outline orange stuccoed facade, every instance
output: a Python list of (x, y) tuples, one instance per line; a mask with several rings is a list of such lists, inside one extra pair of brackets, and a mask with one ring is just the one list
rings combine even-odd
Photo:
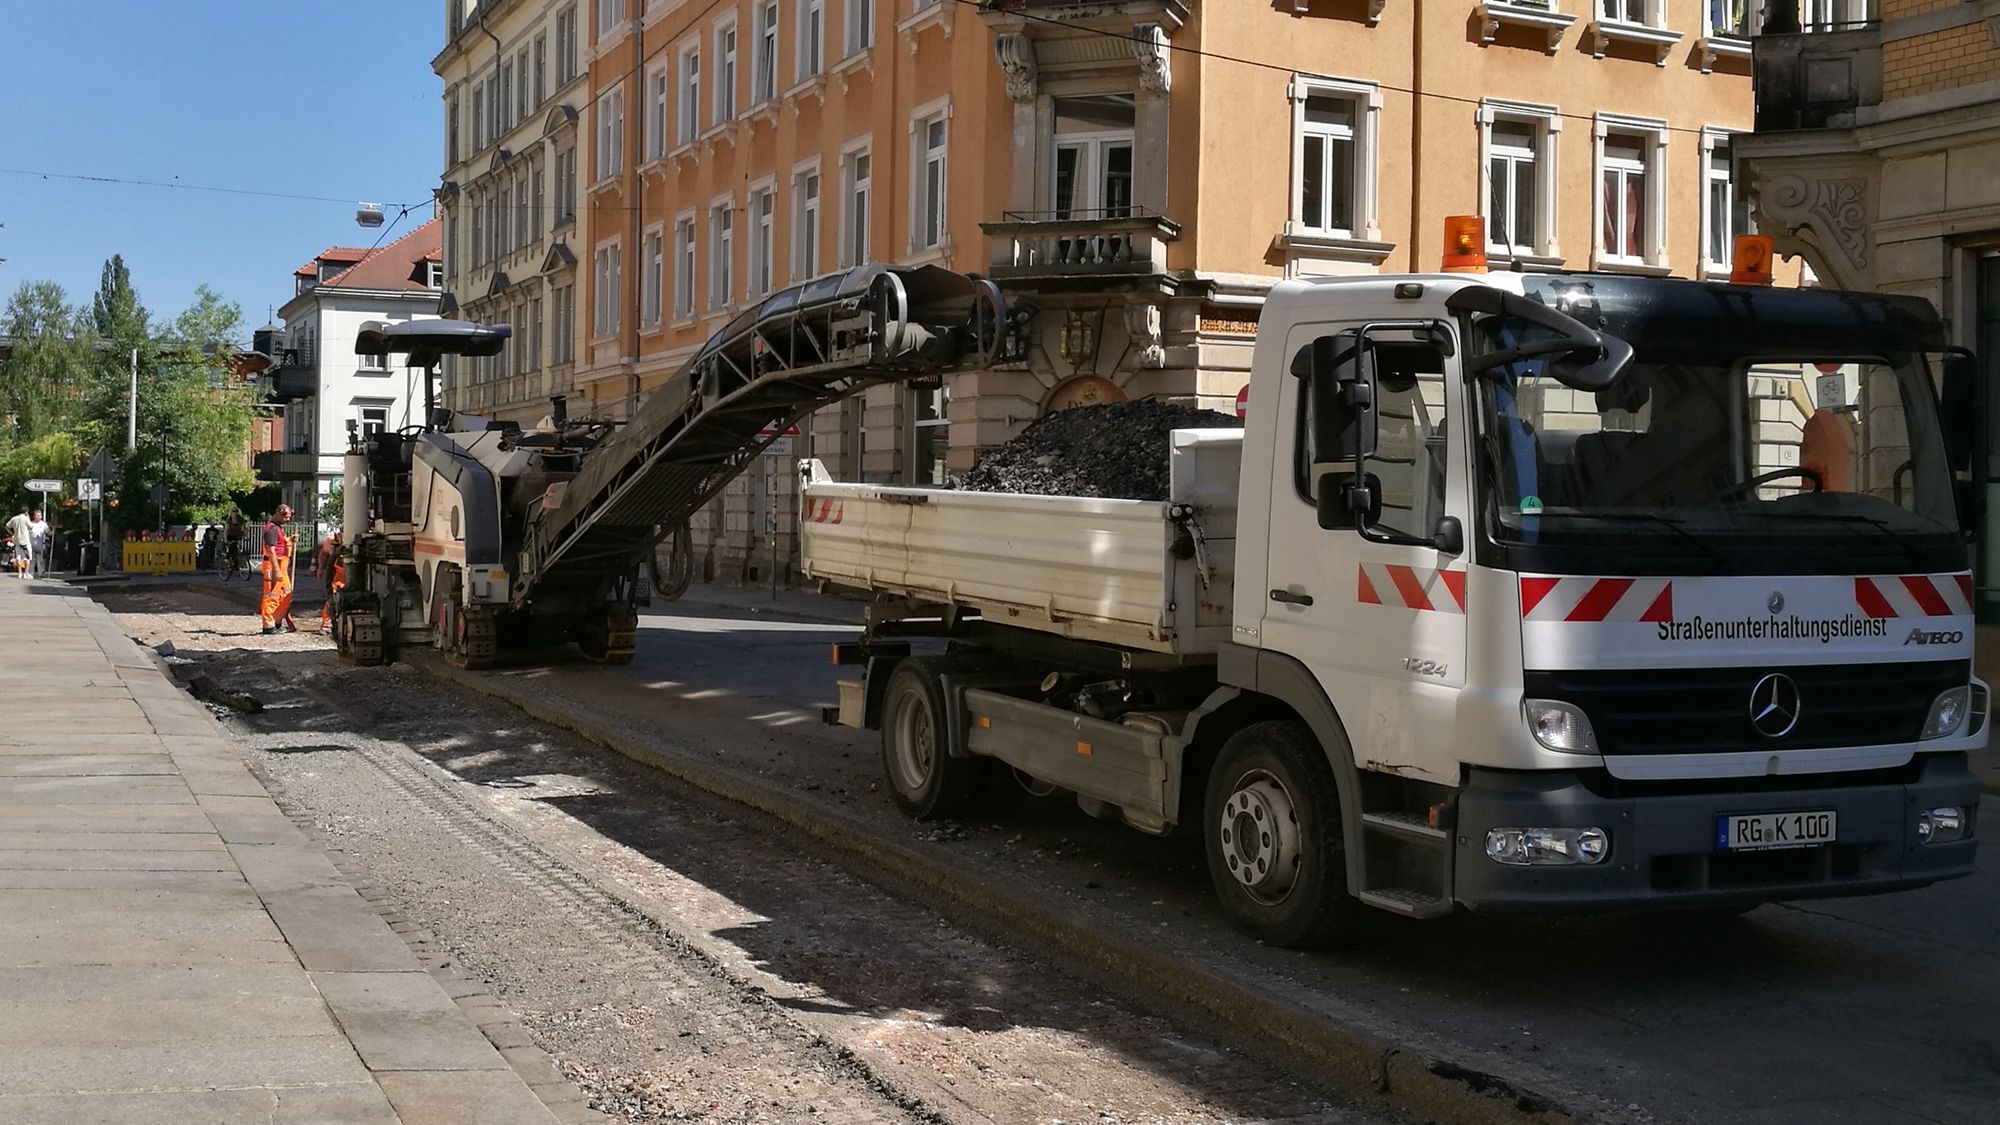
[[(879, 389), (822, 413), (781, 449), (821, 458), (841, 478), (928, 483), (957, 471), (1046, 411), (1085, 402), (1157, 396), (1229, 410), (1245, 381), (1262, 294), (1284, 276), (1437, 269), (1447, 215), (1483, 213), (1496, 269), (1607, 269), (1686, 276), (1726, 276), (1729, 239), (1747, 228), (1729, 142), (1751, 122), (1749, 21), (1741, 0), (1110, 0), (1091, 4), (1028, 0), (574, 0), (447, 0), (448, 46), (436, 61), (450, 114), (485, 106), (487, 146), (473, 149), (462, 117), (445, 176), (451, 225), (470, 239), (477, 207), (493, 207), (494, 150), (575, 184), (514, 187), (512, 200), (575, 199), (572, 211), (537, 209), (510, 251), (461, 243), (446, 281), (464, 315), (490, 308), (567, 311), (567, 326), (530, 325), (535, 358), (452, 375), (454, 403), (532, 424), (562, 392), (572, 412), (624, 417), (730, 316), (766, 293), (862, 260), (933, 264), (992, 276), (1011, 300), (1036, 309), (1026, 362), (955, 376), (943, 390)], [(709, 573), (742, 579), (788, 569), (791, 459), (767, 456), (696, 524)], [(492, 120), (493, 94), (481, 90), (507, 59), (534, 71), (536, 36), (551, 36), (567, 20), (578, 80), (530, 107), (518, 87), (500, 90), (519, 136)], [(497, 295), (494, 278), (496, 261), (517, 263)]]

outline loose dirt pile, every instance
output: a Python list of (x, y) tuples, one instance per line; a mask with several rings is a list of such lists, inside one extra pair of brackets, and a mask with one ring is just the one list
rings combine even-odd
[(1111, 404), (1075, 407), (1050, 413), (1030, 424), (1018, 437), (983, 454), (956, 487), (972, 491), (1153, 500), (1166, 500), (1169, 488), (1169, 433), (1182, 428), (1240, 428), (1241, 422), (1233, 416), (1190, 406), (1137, 400)]

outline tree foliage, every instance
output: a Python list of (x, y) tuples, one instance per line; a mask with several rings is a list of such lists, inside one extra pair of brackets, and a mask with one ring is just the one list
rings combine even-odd
[[(258, 485), (244, 460), (258, 391), (233, 379), (232, 366), (244, 337), (241, 309), (202, 285), (192, 304), (167, 325), (155, 328), (120, 257), (105, 262), (99, 287), (88, 308), (72, 306), (60, 286), (46, 281), (24, 283), (8, 302), (0, 327), (14, 342), (0, 365), (0, 490), (0, 509), (20, 492), (20, 481), (37, 475), (73, 479), (96, 447), (107, 448), (119, 465), (116, 477), (106, 487), (119, 502), (107, 512), (116, 527), (140, 527), (214, 519)], [(137, 447), (126, 449), (131, 369), (137, 353)], [(154, 484), (166, 484), (170, 499), (163, 513), (150, 502)]]

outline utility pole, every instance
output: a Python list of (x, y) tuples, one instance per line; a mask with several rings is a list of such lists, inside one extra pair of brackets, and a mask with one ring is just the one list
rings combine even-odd
[(129, 402), (128, 425), (128, 453), (136, 452), (138, 383), (137, 366), (138, 350), (134, 348), (130, 352), (129, 369)]

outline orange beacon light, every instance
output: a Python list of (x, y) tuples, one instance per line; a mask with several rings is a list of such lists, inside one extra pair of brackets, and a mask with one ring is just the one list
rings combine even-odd
[(1483, 217), (1475, 215), (1446, 216), (1444, 250), (1442, 260), (1442, 272), (1486, 272), (1487, 266)]
[(1773, 284), (1774, 241), (1770, 236), (1748, 234), (1736, 236), (1733, 243), (1731, 283), (1767, 286)]

